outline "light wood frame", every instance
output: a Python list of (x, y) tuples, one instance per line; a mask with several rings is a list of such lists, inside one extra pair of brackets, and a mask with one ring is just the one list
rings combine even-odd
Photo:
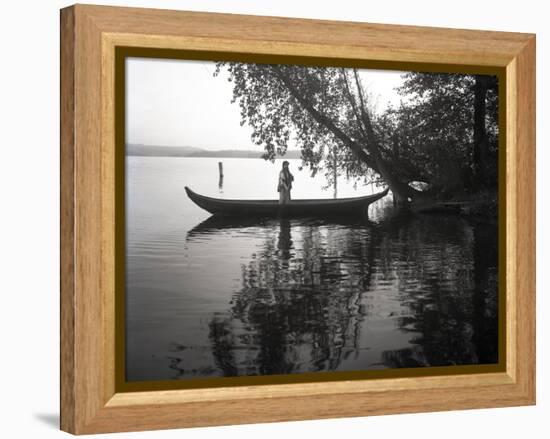
[[(535, 404), (535, 35), (525, 34), (400, 26), (81, 5), (61, 10), (61, 429), (76, 434), (369, 415)], [(506, 99), (505, 191), (506, 215), (504, 223), (506, 247), (506, 371), (493, 373), (356, 380), (138, 392), (115, 392), (115, 177), (114, 138), (115, 48), (121, 46), (276, 55), (310, 56), (430, 65), (502, 67), (506, 77), (504, 92)]]

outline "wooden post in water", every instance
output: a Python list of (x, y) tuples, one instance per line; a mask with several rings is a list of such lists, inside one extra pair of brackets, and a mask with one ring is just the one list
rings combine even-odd
[(221, 162), (218, 162), (219, 176), (219, 185), (218, 185), (220, 193), (223, 192), (223, 181), (224, 177), (223, 170), (223, 162), (219, 161)]

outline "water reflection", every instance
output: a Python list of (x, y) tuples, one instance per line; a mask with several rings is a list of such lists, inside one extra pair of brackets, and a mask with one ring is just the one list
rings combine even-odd
[[(257, 181), (276, 180), (280, 163), (273, 165), (262, 160), (224, 159), (225, 181), (218, 181), (218, 159), (188, 159), (132, 157), (127, 158), (126, 313), (126, 380), (131, 381), (204, 378), (253, 374), (329, 370), (361, 370), (394, 367), (489, 363), (497, 361), (497, 270), (496, 227), (468, 223), (454, 217), (395, 215), (384, 200), (370, 206), (371, 221), (265, 220), (228, 221), (211, 218), (205, 221), (205, 212), (193, 204), (184, 193), (186, 185), (213, 196), (222, 189), (226, 198), (272, 198), (274, 189), (269, 185), (258, 185)], [(326, 198), (322, 174), (296, 173), (296, 198)], [(338, 183), (339, 197), (358, 196), (358, 192), (343, 180)]]
[[(388, 215), (379, 223), (359, 220), (332, 222), (317, 220), (229, 220), (212, 217), (191, 230), (186, 237), (188, 245), (232, 236), (236, 245), (241, 235), (257, 235), (259, 243), (241, 265), (240, 278), (225, 311), (213, 313), (208, 323), (209, 346), (187, 348), (170, 358), (170, 367), (178, 372), (173, 378), (187, 378), (214, 374), (225, 376), (282, 374), (316, 371), (368, 369), (497, 363), (497, 322), (496, 227), (468, 223), (455, 217), (406, 215)], [(204, 351), (201, 355), (202, 366), (189, 372), (179, 364), (194, 363), (197, 351)]]

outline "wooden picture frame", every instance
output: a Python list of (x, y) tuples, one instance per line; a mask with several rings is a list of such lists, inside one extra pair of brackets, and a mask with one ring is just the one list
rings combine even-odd
[[(61, 10), (61, 429), (76, 434), (251, 423), (535, 404), (535, 35), (524, 34), (249, 16), (79, 5)], [(499, 199), (507, 207), (500, 221), (505, 252), (505, 309), (502, 327), (505, 334), (503, 368), (460, 375), (447, 371), (419, 376), (382, 376), (365, 379), (299, 382), (172, 390), (122, 391), (116, 380), (116, 334), (124, 330), (116, 318), (117, 258), (115, 241), (121, 238), (115, 217), (121, 191), (116, 192), (116, 137), (121, 135), (115, 124), (116, 52), (119, 47), (222, 54), (259, 59), (274, 57), (312, 57), (336, 64), (364, 63), (372, 67), (453, 71), (498, 71), (502, 76), (501, 97), (505, 98), (505, 110), (501, 126), (506, 132), (501, 170), (505, 174)]]

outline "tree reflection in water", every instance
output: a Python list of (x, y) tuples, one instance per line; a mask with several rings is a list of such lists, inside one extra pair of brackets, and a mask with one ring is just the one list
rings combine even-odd
[(397, 320), (399, 329), (413, 334), (409, 346), (401, 349), (385, 351), (382, 356), (384, 366), (395, 368), (402, 367), (435, 366), (497, 363), (498, 357), (497, 266), (497, 231), (495, 226), (481, 225), (472, 225), (453, 217), (437, 217), (437, 224), (433, 217), (420, 217), (412, 227), (386, 228), (389, 246), (384, 246), (381, 258), (384, 267), (392, 266), (401, 286), (399, 290), (400, 300), (410, 312)]
[[(209, 324), (209, 337), (214, 365), (222, 376), (283, 374), (313, 371), (349, 370), (491, 363), (497, 362), (497, 264), (496, 226), (471, 225), (455, 217), (405, 215), (391, 217), (378, 224), (364, 221), (336, 222), (285, 219), (264, 222), (261, 226), (271, 229), (259, 248), (241, 268), (240, 286), (234, 293), (228, 311), (214, 315)], [(248, 227), (252, 224), (215, 220), (207, 221), (190, 232), (191, 239), (206, 235), (215, 240), (215, 234)], [(385, 324), (384, 331), (375, 329)]]
[[(216, 363), (226, 377), (241, 374), (282, 374), (313, 370), (337, 369), (344, 348), (356, 348), (357, 326), (365, 312), (356, 305), (360, 292), (367, 289), (369, 280), (369, 250), (368, 239), (351, 246), (349, 231), (343, 226), (334, 228), (327, 233), (322, 224), (295, 222), (281, 218), (277, 235), (265, 242), (261, 250), (241, 270), (241, 289), (233, 296), (229, 317), (215, 317), (210, 325), (210, 332)], [(300, 235), (300, 246), (296, 249), (292, 240), (292, 232)], [(243, 353), (244, 357), (237, 361), (237, 352)], [(358, 261), (362, 261), (361, 267), (355, 267)], [(344, 254), (346, 250), (351, 251), (349, 255)]]

